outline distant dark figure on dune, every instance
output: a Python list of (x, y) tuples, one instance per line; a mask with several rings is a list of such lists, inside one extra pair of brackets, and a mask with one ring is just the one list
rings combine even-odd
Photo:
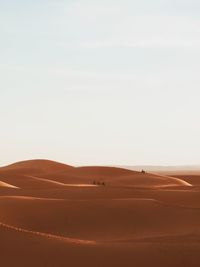
[(141, 171), (142, 174), (146, 174), (146, 171), (144, 170)]
[(93, 184), (94, 185), (100, 185), (105, 186), (105, 182), (101, 182), (97, 181), (97, 183), (94, 179)]

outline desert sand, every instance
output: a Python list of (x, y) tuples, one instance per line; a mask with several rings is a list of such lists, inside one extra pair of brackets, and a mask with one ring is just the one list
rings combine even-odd
[(75, 167), (47, 160), (29, 160), (0, 168), (0, 235), (1, 267), (55, 267), (66, 266), (75, 267), (79, 266), (96, 267), (127, 267), (131, 266), (142, 267), (185, 267), (200, 266), (200, 172), (185, 173), (180, 171), (153, 174), (148, 172), (144, 173), (116, 167)]

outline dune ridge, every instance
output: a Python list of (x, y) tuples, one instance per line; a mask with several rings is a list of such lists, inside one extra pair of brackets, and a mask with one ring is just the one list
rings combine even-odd
[[(31, 160), (12, 164), (5, 167), (0, 167), (0, 179), (1, 175), (8, 179), (3, 182), (9, 182), (9, 176), (13, 179), (13, 174), (20, 176), (20, 179), (27, 178), (38, 180), (38, 186), (40, 186), (41, 181), (45, 187), (44, 181), (50, 186), (65, 186), (74, 185), (84, 186), (93, 184), (94, 181), (99, 182), (103, 182), (108, 185), (115, 186), (119, 186), (150, 187), (154, 188), (159, 187), (188, 186), (193, 186), (188, 182), (176, 177), (172, 177), (168, 176), (149, 173), (143, 173), (126, 169), (114, 167), (95, 166), (81, 167), (75, 167), (47, 160)], [(34, 186), (37, 186), (36, 180), (34, 182)], [(21, 187), (24, 185), (15, 185)], [(14, 183), (12, 179), (10, 183)]]

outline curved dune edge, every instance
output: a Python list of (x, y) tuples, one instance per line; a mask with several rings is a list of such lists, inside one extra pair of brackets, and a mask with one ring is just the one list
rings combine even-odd
[(172, 178), (177, 181), (181, 182), (183, 185), (183, 186), (187, 186), (192, 187), (193, 185), (183, 180), (178, 178), (168, 176), (171, 178)]
[(162, 178), (167, 180), (169, 181), (169, 179), (172, 181), (176, 182), (174, 183), (163, 185), (159, 185), (154, 187), (164, 187), (179, 186), (185, 186), (192, 187), (193, 185), (181, 179), (174, 177), (171, 176), (159, 175), (151, 173), (154, 175), (162, 179)]
[(11, 230), (24, 233), (38, 236), (43, 237), (50, 239), (58, 240), (60, 241), (69, 243), (79, 245), (93, 245), (93, 246), (97, 244), (95, 241), (87, 240), (78, 239), (70, 238), (65, 237), (51, 234), (49, 234), (41, 232), (33, 231), (17, 227), (0, 222), (0, 227), (2, 227)]
[(27, 175), (25, 176), (39, 181), (40, 181), (56, 185), (66, 187), (96, 187), (99, 185), (87, 184), (68, 184), (60, 182), (55, 181), (55, 180), (43, 178), (34, 176)]
[(21, 188), (18, 187), (13, 185), (0, 181), (0, 187), (8, 188), (19, 189)]
[(45, 159), (33, 159), (29, 160), (26, 160), (17, 162), (1, 167), (1, 169), (16, 169), (33, 168), (38, 168), (44, 170), (48, 170), (49, 168), (54, 170), (65, 169), (65, 170), (68, 169), (74, 168), (73, 166), (62, 163), (56, 161)]

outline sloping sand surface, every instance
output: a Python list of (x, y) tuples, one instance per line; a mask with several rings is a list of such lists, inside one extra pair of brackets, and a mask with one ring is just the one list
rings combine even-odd
[[(153, 199), (143, 199), (145, 198), (98, 200), (95, 201), (91, 200), (73, 200), (51, 201), (43, 199), (37, 199), (32, 202), (30, 198), (0, 198), (0, 210), (3, 214), (0, 219), (4, 223), (33, 231), (40, 231), (72, 238), (86, 239), (104, 241), (119, 239), (140, 237), (169, 234), (169, 235), (189, 233), (192, 231), (198, 232), (200, 221), (200, 209), (194, 209), (170, 205)], [(127, 227), (122, 227), (123, 224)]]
[(31, 235), (27, 233), (15, 231), (11, 229), (0, 227), (1, 243), (0, 241), (1, 259), (1, 264), (6, 267), (17, 266), (43, 267), (46, 266), (53, 267), (57, 266), (61, 267), (70, 266), (87, 266), (91, 267), (98, 266), (103, 266), (108, 267), (113, 266), (122, 267), (120, 266), (130, 267), (135, 266), (139, 267), (148, 266), (152, 267), (157, 266), (170, 267), (168, 266), (180, 267), (184, 266), (199, 267), (199, 255), (200, 249), (198, 243), (192, 241), (185, 243), (179, 242), (179, 239), (172, 243), (164, 242), (151, 242), (153, 243), (145, 242), (121, 242), (116, 245), (112, 243), (108, 244), (101, 244), (97, 246), (78, 245), (66, 243), (61, 240), (50, 239), (43, 236)]
[[(58, 267), (65, 266), (76, 267), (83, 266), (92, 267), (96, 266), (105, 267), (115, 266), (120, 267), (144, 267), (148, 266), (157, 267), (194, 267), (199, 266), (200, 258), (200, 184), (198, 176), (188, 175), (176, 173), (176, 177), (160, 174), (143, 173), (112, 167), (74, 167), (46, 160), (33, 160), (14, 164), (0, 169), (0, 236), (1, 266), (6, 267), (35, 267), (54, 266)], [(94, 180), (99, 186), (93, 184)]]

